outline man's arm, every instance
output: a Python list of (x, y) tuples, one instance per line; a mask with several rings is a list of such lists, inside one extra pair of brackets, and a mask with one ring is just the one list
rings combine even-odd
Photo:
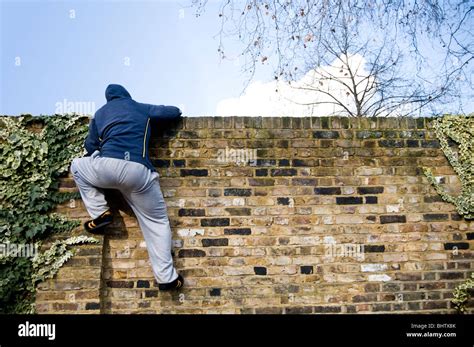
[(90, 121), (89, 125), (89, 129), (87, 137), (84, 144), (85, 147), (87, 152), (86, 156), (91, 156), (94, 151), (99, 149), (100, 143), (96, 125), (95, 123), (95, 119), (94, 118)]
[(152, 120), (172, 120), (177, 119), (181, 116), (182, 112), (178, 107), (172, 106), (157, 105), (145, 104), (140, 104), (144, 107), (147, 114)]

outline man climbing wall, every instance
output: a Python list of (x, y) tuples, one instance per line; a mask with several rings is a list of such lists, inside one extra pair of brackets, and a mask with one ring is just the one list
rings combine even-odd
[(154, 120), (169, 120), (178, 119), (182, 113), (179, 108), (173, 106), (153, 105), (139, 103), (133, 100), (127, 90), (122, 85), (112, 84), (106, 88), (105, 95), (107, 103), (96, 112), (89, 125), (89, 132), (85, 142), (86, 156), (74, 159), (71, 165), (71, 172), (78, 187), (83, 201), (92, 219), (84, 224), (84, 228), (89, 232), (97, 234), (103, 233), (105, 227), (112, 222), (112, 215), (101, 188), (119, 190), (136, 215), (146, 243), (154, 274), (161, 290), (170, 290), (182, 288), (184, 280), (175, 270), (171, 253), (171, 231), (165, 203), (159, 184), (159, 176), (149, 159), (148, 146), (151, 129), (150, 123)]

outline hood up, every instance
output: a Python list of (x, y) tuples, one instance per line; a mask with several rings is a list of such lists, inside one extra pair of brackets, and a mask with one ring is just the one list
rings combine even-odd
[(105, 95), (107, 102), (108, 102), (114, 99), (121, 98), (131, 98), (130, 94), (128, 92), (123, 86), (116, 84), (111, 84), (106, 88)]

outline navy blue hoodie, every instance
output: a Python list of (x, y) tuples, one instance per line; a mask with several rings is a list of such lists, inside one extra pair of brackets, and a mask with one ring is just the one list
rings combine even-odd
[(153, 105), (139, 103), (133, 100), (128, 92), (122, 85), (112, 84), (106, 88), (105, 95), (107, 103), (96, 112), (94, 117), (89, 124), (89, 132), (85, 142), (88, 157), (96, 150), (101, 151), (101, 156), (133, 161), (140, 163), (148, 167), (151, 171), (156, 171), (149, 159), (148, 152), (148, 146), (151, 130), (151, 122), (155, 120), (172, 120), (181, 117), (181, 112), (179, 108), (173, 106)]

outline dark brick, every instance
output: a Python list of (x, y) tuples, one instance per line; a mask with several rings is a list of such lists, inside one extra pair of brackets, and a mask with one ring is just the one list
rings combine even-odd
[(375, 131), (364, 130), (360, 131), (357, 131), (356, 136), (359, 139), (368, 139), (381, 138), (382, 136), (382, 132), (380, 131)]
[(230, 214), (230, 215), (235, 216), (247, 216), (251, 215), (251, 209), (249, 208), (227, 208), (224, 210)]
[(182, 159), (177, 159), (173, 160), (173, 166), (176, 167), (185, 167), (186, 165), (186, 161)]
[(337, 313), (341, 312), (341, 307), (339, 306), (315, 306), (314, 308), (314, 312), (317, 313)]
[(395, 140), (391, 139), (389, 140), (380, 140), (379, 142), (379, 146), (381, 147), (396, 148), (400, 148), (404, 146), (404, 141), (402, 140)]
[(86, 303), (85, 309), (88, 310), (96, 310), (100, 309), (100, 303), (94, 302), (90, 302)]
[(297, 175), (297, 170), (292, 168), (288, 168), (290, 169), (272, 169), (271, 172), (271, 176), (293, 176)]
[(251, 233), (251, 229), (249, 228), (227, 228), (229, 229), (224, 229), (224, 234), (227, 235), (250, 235)]
[(364, 253), (375, 253), (384, 252), (385, 250), (385, 246), (383, 245), (364, 245)]
[(462, 249), (469, 249), (469, 243), (465, 242), (458, 242), (456, 243), (446, 243), (444, 244), (444, 248), (445, 250)]
[(206, 219), (201, 219), (201, 226), (206, 227), (211, 227), (228, 226), (230, 225), (230, 221), (229, 218), (204, 218)]
[(280, 205), (289, 205), (290, 203), (290, 198), (286, 197), (278, 197), (277, 200), (277, 204)]
[(365, 199), (365, 203), (368, 204), (377, 204), (378, 202), (378, 198), (375, 196), (366, 196)]
[(313, 160), (293, 159), (292, 162), (292, 166), (297, 167), (310, 167), (315, 166)]
[(170, 167), (170, 160), (169, 160), (153, 159), (155, 160), (151, 160), (153, 166), (161, 168), (166, 167)]
[(467, 238), (467, 240), (474, 240), (474, 232), (471, 232), (466, 234)]
[(401, 288), (400, 284), (392, 283), (383, 283), (382, 286), (382, 290), (384, 291), (393, 292), (397, 292), (401, 290)]
[(149, 288), (150, 286), (150, 282), (145, 280), (138, 280), (137, 283), (136, 287), (139, 288)]
[(224, 196), (251, 196), (252, 192), (252, 190), (251, 189), (237, 188), (225, 188), (224, 191)]
[(330, 120), (329, 117), (321, 117), (320, 120), (321, 124), (321, 128), (325, 129), (329, 129)]
[(365, 295), (356, 295), (352, 297), (352, 302), (356, 303), (367, 302), (372, 302), (377, 301), (377, 294), (367, 294)]
[(268, 174), (268, 169), (256, 169), (255, 172), (255, 176), (260, 177), (269, 175)]
[(316, 187), (318, 188), (314, 188), (314, 193), (318, 195), (340, 195), (341, 193), (341, 188), (339, 187)]
[(380, 216), (380, 222), (381, 224), (398, 223), (406, 223), (406, 216), (404, 215), (383, 215), (385, 216)]
[[(420, 273), (401, 273), (399, 272), (395, 274), (396, 279), (400, 281), (421, 281), (422, 279), (422, 274)], [(404, 290), (416, 290), (416, 284), (417, 283), (413, 284), (413, 288), (410, 288), (409, 284), (405, 284), (404, 286)]]
[(425, 127), (425, 121), (424, 117), (420, 117), (416, 118), (416, 125), (417, 129), (424, 129)]
[(309, 186), (313, 186), (317, 184), (317, 179), (313, 178), (293, 178), (292, 181), (292, 185), (296, 185), (301, 186), (299, 185)]
[(301, 266), (300, 269), (301, 274), (312, 274), (314, 273), (314, 269), (313, 266)]
[(419, 141), (417, 140), (406, 140), (406, 146), (410, 148), (414, 148), (419, 147)]
[(146, 290), (145, 293), (145, 297), (148, 298), (153, 297), (157, 297), (159, 291), (155, 289), (149, 289), (151, 290)]
[(336, 197), (336, 203), (339, 205), (347, 205), (358, 204), (362, 204), (363, 202), (362, 197)]
[(421, 146), (424, 148), (440, 148), (440, 145), (438, 140), (424, 140), (422, 141), (421, 142)]
[(433, 196), (424, 196), (424, 201), (425, 203), (442, 202), (443, 200), (440, 195), (435, 195)]
[(447, 214), (424, 214), (423, 216), (423, 220), (426, 221), (438, 221), (449, 220), (449, 215)]
[(461, 221), (463, 218), (460, 214), (456, 213), (451, 213), (451, 220), (456, 221)]
[(106, 281), (107, 287), (112, 288), (133, 288), (134, 284), (133, 281), (111, 281)]
[(181, 169), (180, 172), (181, 177), (190, 176), (196, 176), (201, 177), (208, 176), (208, 170), (206, 169)]
[(178, 214), (178, 216), (182, 217), (185, 216), (205, 216), (205, 210), (203, 209), (179, 209)]
[(202, 239), (202, 243), (203, 247), (220, 246), (228, 246), (228, 239), (226, 238), (220, 238), (216, 239)]
[(307, 314), (312, 313), (312, 307), (286, 307), (285, 310), (286, 314)]
[(258, 166), (262, 166), (266, 167), (271, 166), (276, 166), (276, 160), (270, 159), (257, 159), (256, 165)]
[(202, 257), (206, 256), (206, 254), (203, 250), (195, 249), (180, 249), (178, 253), (178, 257), (182, 258), (195, 257)]
[(352, 305), (348, 306), (346, 306), (346, 312), (349, 313), (356, 313), (357, 311), (357, 310), (356, 306)]
[(379, 194), (383, 193), (384, 189), (384, 187), (380, 187), (376, 186), (378, 187), (358, 187), (357, 189), (358, 193), (362, 195), (371, 194)]
[(313, 138), (324, 139), (335, 139), (339, 138), (339, 132), (335, 131), (317, 131), (313, 132)]
[(267, 268), (265, 267), (254, 267), (254, 271), (256, 275), (267, 275)]
[(390, 139), (397, 138), (398, 134), (396, 131), (392, 130), (386, 130), (388, 131), (384, 131), (383, 134), (384, 137)]
[(290, 160), (286, 159), (282, 159), (278, 161), (278, 166), (290, 166)]
[(210, 296), (221, 296), (221, 289), (219, 288), (214, 288), (210, 290)]
[(390, 311), (391, 309), (391, 305), (389, 304), (373, 304), (372, 307), (372, 311), (376, 312), (385, 311)]

